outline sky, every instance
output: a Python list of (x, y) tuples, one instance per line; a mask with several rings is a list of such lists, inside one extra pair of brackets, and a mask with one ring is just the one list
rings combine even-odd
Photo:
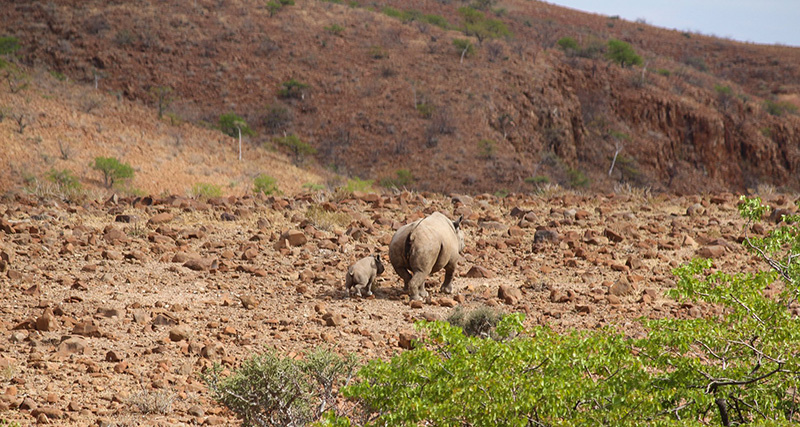
[(624, 19), (632, 21), (643, 19), (650, 25), (683, 31), (687, 31), (742, 41), (763, 44), (777, 44), (800, 47), (800, 0), (546, 0), (550, 3), (589, 12), (610, 16), (617, 15)]

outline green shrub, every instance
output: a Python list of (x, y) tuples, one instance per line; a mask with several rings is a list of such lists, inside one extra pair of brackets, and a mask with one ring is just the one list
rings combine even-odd
[(487, 159), (491, 159), (495, 157), (496, 151), (496, 142), (492, 140), (488, 139), (483, 139), (478, 142), (478, 151), (480, 156)]
[(460, 7), (457, 12), (462, 16), (464, 23), (463, 31), (465, 35), (476, 37), (481, 42), (486, 39), (493, 38), (510, 37), (511, 33), (507, 26), (500, 20), (488, 18), (481, 12), (471, 7)]
[(369, 56), (374, 59), (384, 59), (389, 57), (388, 53), (380, 46), (376, 46), (374, 45), (369, 48)]
[(174, 99), (172, 95), (173, 89), (167, 86), (159, 86), (155, 87), (150, 87), (149, 93), (156, 103), (157, 109), (157, 116), (159, 120), (161, 120), (166, 110), (170, 106)]
[(218, 364), (203, 377), (214, 398), (235, 413), (242, 421), (244, 426), (302, 426), (318, 420), (325, 412), (330, 410), (335, 412), (339, 388), (348, 383), (355, 369), (356, 359), (352, 356), (343, 357), (324, 349), (319, 349), (298, 360), (290, 357), (282, 358), (270, 352), (255, 355), (245, 361), (229, 376), (221, 378), (222, 369)]
[(372, 187), (374, 180), (363, 180), (358, 177), (355, 177), (348, 180), (345, 186), (341, 187), (344, 191), (350, 194), (356, 191), (361, 192), (370, 193), (375, 191)]
[(453, 44), (457, 49), (459, 54), (465, 56), (474, 56), (475, 52), (475, 48), (473, 44), (467, 39), (461, 39), (455, 38), (457, 39), (453, 39)]
[(278, 104), (267, 106), (266, 112), (262, 120), (262, 125), (272, 133), (276, 133), (286, 128), (291, 123), (292, 119), (290, 111), (285, 107)]
[[(0, 39), (0, 56), (11, 56), (20, 49), (19, 39), (15, 37), (11, 36), (2, 36)], [(0, 57), (0, 68), (6, 67), (9, 63), (4, 59)]]
[(234, 138), (239, 136), (239, 131), (243, 135), (255, 135), (255, 132), (251, 129), (243, 118), (231, 112), (223, 114), (219, 117), (218, 122), (219, 129), (225, 134)]
[(302, 185), (302, 188), (312, 191), (318, 191), (325, 190), (326, 186), (322, 184), (307, 182)]
[(665, 77), (669, 77), (671, 75), (671, 71), (667, 69), (659, 69), (655, 72), (660, 75)]
[(441, 28), (447, 30), (451, 28), (450, 24), (445, 17), (439, 15), (431, 14), (422, 15), (419, 19), (421, 21)]
[(768, 113), (774, 116), (781, 116), (786, 113), (793, 114), (797, 114), (798, 110), (797, 106), (787, 101), (780, 101), (764, 100), (764, 107)]
[(297, 163), (302, 162), (306, 155), (312, 155), (317, 152), (315, 148), (303, 141), (297, 136), (294, 134), (290, 134), (284, 137), (277, 137), (273, 139), (273, 142), (278, 145), (289, 149), (293, 154)]
[(336, 35), (340, 35), (344, 32), (344, 28), (340, 25), (336, 24), (332, 24), (332, 25), (324, 27), (325, 30), (332, 34)]
[(607, 42), (607, 52), (606, 54), (607, 58), (617, 63), (623, 67), (627, 67), (635, 65), (640, 65), (643, 63), (642, 59), (629, 44), (620, 40), (612, 39)]
[(104, 183), (107, 188), (110, 188), (117, 183), (133, 178), (134, 174), (133, 168), (128, 163), (122, 163), (117, 159), (113, 157), (96, 157), (90, 166), (94, 169), (100, 171), (103, 175)]
[(57, 185), (62, 190), (80, 190), (82, 186), (79, 180), (70, 170), (66, 169), (61, 170), (51, 169), (47, 174), (47, 179)]
[(114, 36), (113, 40), (117, 45), (122, 46), (128, 46), (134, 43), (137, 38), (130, 30), (126, 29), (120, 29)]
[(254, 187), (253, 189), (254, 193), (268, 195), (279, 194), (280, 192), (277, 185), (277, 180), (269, 175), (263, 174), (259, 174), (254, 180)]
[(425, 102), (421, 102), (416, 105), (416, 109), (420, 115), (422, 117), (426, 119), (430, 119), (433, 115), (436, 109), (434, 105)]
[(310, 205), (305, 214), (306, 219), (312, 223), (317, 229), (328, 231), (332, 231), (337, 228), (345, 228), (352, 222), (353, 218), (348, 213), (344, 212), (329, 211), (318, 205)]
[(221, 197), (222, 195), (222, 190), (220, 186), (208, 183), (199, 182), (194, 184), (191, 190), (191, 196), (197, 199), (207, 200), (212, 198)]
[(305, 91), (309, 88), (308, 84), (300, 82), (293, 78), (281, 84), (281, 87), (278, 92), (278, 96), (282, 98), (293, 99), (301, 99), (304, 97)]
[(548, 177), (547, 176), (539, 175), (535, 175), (537, 176), (528, 177), (524, 179), (525, 182), (531, 184), (537, 185), (544, 184), (548, 184), (550, 181)]
[(703, 72), (708, 71), (708, 67), (705, 61), (702, 57), (689, 57), (684, 60), (684, 63), (698, 70)]
[(573, 52), (577, 52), (580, 50), (580, 46), (574, 38), (570, 37), (563, 37), (557, 41), (557, 45), (564, 51), (568, 53)]
[(568, 180), (571, 187), (575, 188), (584, 187), (588, 187), (589, 183), (589, 180), (582, 171), (570, 167), (567, 171)]
[(381, 180), (380, 183), (381, 186), (387, 188), (402, 188), (410, 186), (414, 182), (414, 178), (412, 173), (407, 169), (399, 169), (395, 171), (395, 178), (390, 178), (388, 177)]

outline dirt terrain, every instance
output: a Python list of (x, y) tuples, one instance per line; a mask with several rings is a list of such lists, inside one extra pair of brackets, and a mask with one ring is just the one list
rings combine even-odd
[[(653, 196), (634, 191), (593, 195), (547, 189), (537, 195), (475, 196), (404, 192), (390, 194), (358, 193), (351, 197), (321, 193), (282, 198), (220, 198), (204, 202), (179, 197), (119, 199), (76, 206), (21, 196), (3, 203), (0, 214), (0, 247), (3, 303), (0, 309), (0, 417), (26, 424), (38, 421), (64, 425), (233, 425), (234, 417), (211, 401), (199, 373), (216, 361), (231, 369), (251, 353), (273, 348), (283, 355), (298, 355), (320, 345), (358, 354), (363, 360), (394, 355), (414, 331), (413, 322), (420, 319), (444, 319), (457, 307), (473, 308), (486, 305), (505, 311), (527, 312), (527, 324), (548, 324), (559, 331), (613, 326), (634, 335), (642, 333), (636, 317), (703, 316), (712, 308), (666, 300), (662, 293), (674, 283), (669, 270), (695, 256), (714, 257), (716, 267), (728, 271), (747, 271), (758, 264), (740, 245), (743, 223), (736, 213), (736, 198), (730, 194), (683, 197)], [(389, 268), (379, 279), (374, 298), (350, 299), (342, 287), (347, 266), (368, 253), (386, 254), (394, 229), (432, 211), (464, 216), (467, 246), (456, 276), (453, 295), (438, 294), (442, 273), (427, 280), (433, 298), (423, 304), (410, 304), (398, 276)], [(764, 194), (773, 206), (788, 209), (795, 200), (781, 194)], [(172, 403), (161, 415), (154, 401)], [(763, 234), (763, 226), (748, 231)]]

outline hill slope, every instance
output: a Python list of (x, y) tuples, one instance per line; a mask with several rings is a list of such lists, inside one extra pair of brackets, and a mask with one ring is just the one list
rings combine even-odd
[[(798, 188), (800, 121), (794, 114), (772, 115), (765, 106), (797, 101), (800, 51), (793, 48), (744, 44), (583, 13), (538, 2), (511, 0), (497, 3), (485, 16), (502, 21), (514, 35), (510, 39), (478, 41), (459, 30), (463, 20), (457, 11), (465, 2), (385, 2), (396, 9), (378, 11), (353, 2), (350, 6), (314, 0), (300, 0), (273, 13), (260, 1), (230, 0), (220, 2), (198, 1), (175, 4), (160, 2), (20, 2), (0, 12), (8, 32), (23, 40), (22, 61), (58, 71), (87, 84), (97, 78), (100, 89), (153, 105), (152, 89), (169, 86), (176, 96), (169, 109), (185, 121), (215, 123), (220, 114), (233, 110), (259, 131), (256, 143), (292, 132), (316, 148), (318, 164), (361, 178), (394, 178), (397, 172), (410, 171), (417, 189), (483, 191), (530, 189), (524, 178), (541, 175), (564, 184), (580, 185), (582, 172), (600, 189), (620, 181), (667, 190), (745, 189), (764, 182)], [(644, 60), (642, 67), (622, 68), (603, 58), (602, 49), (611, 37), (629, 42)], [(572, 37), (582, 46), (578, 55), (564, 53), (555, 43), (562, 37)], [(452, 40), (469, 38), (477, 48), (474, 56), (462, 58)], [(309, 85), (294, 98), (279, 95), (283, 84), (292, 80)], [(609, 178), (607, 172), (618, 149), (620, 163)], [(448, 30), (425, 22), (449, 22)]]

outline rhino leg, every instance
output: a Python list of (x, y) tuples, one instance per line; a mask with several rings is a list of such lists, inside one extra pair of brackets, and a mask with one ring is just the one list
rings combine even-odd
[(420, 300), (426, 298), (428, 294), (424, 287), (425, 279), (427, 278), (427, 274), (424, 272), (415, 272), (413, 276), (408, 284), (409, 293), (411, 300)]
[(412, 276), (409, 271), (405, 268), (400, 268), (396, 269), (397, 274), (401, 277), (404, 282), (404, 292), (409, 292), (409, 284), (412, 278)]
[(452, 282), (455, 270), (455, 266), (448, 265), (445, 266), (445, 275), (443, 284), (441, 288), (441, 291), (448, 294), (452, 294)]
[(368, 282), (365, 286), (364, 289), (366, 292), (364, 296), (367, 297), (373, 295), (372, 288), (374, 282), (374, 278), (370, 278)]

